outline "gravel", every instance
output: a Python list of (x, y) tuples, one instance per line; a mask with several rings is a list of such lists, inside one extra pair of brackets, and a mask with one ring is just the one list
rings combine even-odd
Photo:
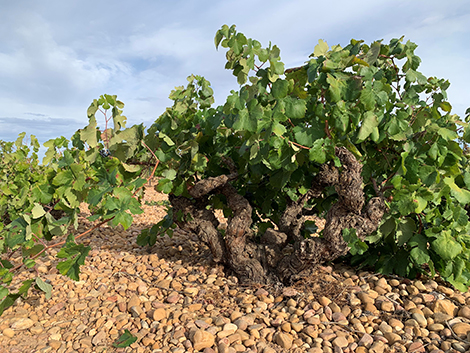
[[(291, 287), (242, 286), (220, 266), (213, 263), (208, 249), (192, 235), (177, 229), (172, 238), (161, 237), (152, 249), (139, 247), (134, 241), (141, 229), (152, 225), (164, 215), (165, 196), (149, 191), (145, 198), (145, 213), (136, 217), (134, 225), (126, 231), (102, 226), (80, 241), (93, 247), (77, 283), (61, 275), (55, 270), (57, 250), (41, 258), (36, 268), (42, 278), (53, 285), (53, 297), (46, 301), (44, 293), (33, 290), (26, 299), (20, 299), (0, 317), (0, 352), (165, 352), (180, 353), (187, 352), (224, 353), (247, 352), (373, 353), (392, 352), (467, 352), (470, 347), (470, 294), (454, 290), (435, 279), (411, 280), (356, 270), (341, 264), (319, 267), (316, 273)], [(127, 328), (138, 340), (128, 348), (114, 348), (113, 343)], [(36, 271), (24, 271), (15, 278), (14, 286), (36, 275)], [(85, 222), (81, 226), (81, 231), (91, 226)]]

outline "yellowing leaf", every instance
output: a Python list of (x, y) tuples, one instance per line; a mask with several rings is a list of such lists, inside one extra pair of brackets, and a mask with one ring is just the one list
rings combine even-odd
[(321, 39), (319, 39), (318, 44), (315, 46), (313, 56), (318, 57), (324, 55), (328, 52), (329, 47), (327, 43)]
[(369, 67), (370, 65), (365, 61), (357, 57), (354, 57), (353, 60), (353, 64), (358, 64), (360, 65)]
[(275, 122), (272, 127), (272, 129), (273, 133), (277, 135), (277, 136), (281, 136), (286, 132), (286, 128), (281, 124), (277, 122)]
[(45, 213), (46, 213), (41, 205), (37, 203), (35, 203), (33, 208), (32, 211), (32, 218), (34, 219), (42, 217)]
[(443, 111), (448, 112), (450, 112), (452, 108), (451, 104), (449, 102), (445, 102), (445, 101), (440, 103), (440, 107)]

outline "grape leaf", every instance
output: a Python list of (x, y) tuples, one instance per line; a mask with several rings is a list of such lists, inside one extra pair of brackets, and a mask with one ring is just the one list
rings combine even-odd
[(45, 292), (45, 297), (47, 300), (51, 298), (52, 294), (52, 285), (49, 284), (43, 281), (41, 278), (37, 277), (35, 283), (36, 281), (36, 285), (44, 292)]
[(72, 241), (68, 241), (61, 249), (56, 256), (61, 259), (66, 258), (66, 260), (58, 263), (56, 267), (61, 274), (67, 276), (75, 281), (79, 281), (80, 265), (83, 265), (85, 263), (85, 259), (91, 249), (89, 246), (85, 246), (82, 244), (77, 244)]

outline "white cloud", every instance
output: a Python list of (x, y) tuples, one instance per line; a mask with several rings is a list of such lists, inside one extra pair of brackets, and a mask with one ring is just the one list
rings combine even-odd
[[(192, 74), (202, 75), (212, 82), (218, 104), (223, 104), (227, 93), (238, 86), (230, 71), (225, 70), (225, 49), (215, 50), (213, 39), (216, 31), (224, 24), (236, 24), (238, 30), (268, 46), (269, 41), (280, 46), (282, 58), (288, 68), (304, 63), (321, 37), (331, 45), (337, 44), (346, 45), (351, 38), (363, 39), (367, 42), (382, 38), (387, 42), (392, 38), (404, 36), (418, 44), (417, 54), (423, 59), (422, 70), (427, 75), (450, 78), (449, 100), (461, 115), (470, 99), (466, 85), (470, 78), (468, 72), (470, 54), (469, 35), (470, 11), (463, 1), (414, 0), (355, 1), (337, 0), (326, 2), (303, 0), (264, 2), (260, 0), (220, 1), (190, 1), (136, 0), (131, 3), (118, 3), (107, 0), (96, 2), (85, 0), (79, 3), (53, 0), (46, 2), (26, 0), (3, 4), (0, 19), (0, 120), (1, 139), (10, 134), (16, 139), (16, 130), (28, 128), (25, 119), (41, 120), (45, 118), (47, 129), (34, 128), (40, 133), (70, 136), (78, 126), (86, 125), (86, 110), (91, 101), (104, 93), (115, 94), (126, 103), (125, 111), (130, 125), (143, 122), (147, 125), (160, 115), (171, 102), (167, 97), (174, 86), (186, 85), (186, 77)], [(71, 122), (69, 127), (56, 123), (58, 118)], [(4, 118), (12, 119), (7, 126)]]

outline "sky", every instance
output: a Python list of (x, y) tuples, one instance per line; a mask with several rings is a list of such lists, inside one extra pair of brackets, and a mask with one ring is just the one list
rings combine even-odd
[[(230, 91), (240, 89), (231, 71), (225, 70), (225, 48), (215, 49), (214, 38), (216, 31), (224, 24), (238, 26), (236, 30), (268, 47), (270, 41), (281, 49), (281, 58), (286, 68), (304, 65), (320, 38), (332, 45), (346, 46), (352, 38), (370, 43), (381, 38), (386, 43), (402, 36), (418, 44), (415, 53), (423, 59), (419, 69), (424, 75), (448, 79), (451, 83), (447, 96), (453, 107), (452, 112), (463, 117), (470, 103), (470, 2), (466, 0), (345, 0), (318, 1), (314, 0), (267, 1), (251, 0), (224, 1), (194, 0), (71, 1), (45, 0), (0, 0), (0, 140), (14, 141), (21, 132), (35, 135), (41, 143), (59, 136), (71, 137), (76, 130), (88, 125), (86, 111), (91, 102), (103, 94), (114, 94), (125, 103), (124, 114), (127, 118), (127, 126), (143, 123), (148, 128), (172, 104), (168, 97), (173, 87), (187, 85), (186, 78), (192, 74), (203, 76), (211, 82), (217, 105), (222, 105)], [(97, 115), (98, 125), (105, 124)]]

